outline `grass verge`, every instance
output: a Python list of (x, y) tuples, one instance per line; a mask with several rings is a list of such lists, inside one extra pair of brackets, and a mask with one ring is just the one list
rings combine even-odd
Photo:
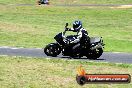
[(81, 87), (85, 88), (89, 87), (90, 88), (100, 88), (98, 87), (105, 88), (125, 88), (123, 87), (130, 88), (132, 85), (132, 83), (128, 84), (89, 84), (82, 86), (78, 85), (76, 82), (75, 77), (77, 73), (76, 70), (79, 65), (83, 65), (83, 67), (86, 71), (87, 73), (92, 74), (128, 74), (132, 75), (132, 65), (130, 64), (121, 64), (105, 63), (91, 62), (87, 61), (73, 60), (55, 59), (43, 58), (35, 58), (17, 57), (11, 57), (3, 56), (5, 57), (0, 56), (0, 87), (3, 88), (83, 88)]
[[(132, 4), (132, 1), (130, 0), (51, 0), (50, 3), (51, 4)], [(1, 2), (0, 3), (5, 4), (36, 4), (34, 3), (38, 0), (1, 0)]]

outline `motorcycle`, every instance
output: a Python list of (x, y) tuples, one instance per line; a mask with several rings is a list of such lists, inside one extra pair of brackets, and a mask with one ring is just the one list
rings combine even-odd
[[(51, 43), (47, 45), (46, 46), (44, 49), (44, 53), (48, 56), (50, 56), (55, 57), (61, 53), (62, 53), (63, 56), (69, 56), (73, 58), (78, 58), (76, 57), (80, 58), (84, 56), (85, 56), (89, 59), (96, 59), (100, 57), (102, 55), (104, 46), (105, 44), (104, 45), (102, 37), (90, 37), (86, 36), (81, 39), (84, 41), (79, 40), (81, 41), (78, 43), (76, 43), (74, 44), (69, 42), (73, 41), (77, 36), (75, 35), (70, 35), (68, 36), (64, 39), (63, 35), (66, 30), (65, 31), (57, 34), (54, 38), (56, 41), (56, 43)], [(68, 23), (66, 23), (65, 28), (66, 29), (68, 25)]]
[(49, 0), (37, 0), (37, 3), (38, 5), (45, 4), (49, 5)]

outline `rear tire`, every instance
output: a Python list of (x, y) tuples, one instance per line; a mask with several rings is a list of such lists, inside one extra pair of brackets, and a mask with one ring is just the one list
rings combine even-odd
[(96, 50), (92, 51), (87, 55), (89, 56), (85, 56), (89, 59), (94, 59), (95, 60), (101, 56), (103, 52), (103, 49), (101, 48), (97, 48), (99, 49), (94, 49)]
[(55, 57), (61, 53), (61, 50), (58, 44), (52, 43), (50, 44), (48, 44), (44, 49), (44, 53), (48, 56), (50, 56)]

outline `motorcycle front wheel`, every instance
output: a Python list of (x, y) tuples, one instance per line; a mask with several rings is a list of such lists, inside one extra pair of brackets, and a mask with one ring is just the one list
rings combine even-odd
[(55, 57), (61, 53), (61, 49), (60, 49), (59, 45), (58, 45), (54, 43), (50, 43), (52, 44), (48, 44), (44, 49), (44, 53), (48, 56), (50, 56)]

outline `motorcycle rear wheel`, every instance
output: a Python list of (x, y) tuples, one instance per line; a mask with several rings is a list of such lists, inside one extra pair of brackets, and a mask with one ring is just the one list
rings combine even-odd
[(103, 49), (101, 48), (97, 48), (99, 49), (96, 49), (88, 54), (86, 57), (89, 59), (94, 59), (95, 60), (101, 56), (103, 52)]

